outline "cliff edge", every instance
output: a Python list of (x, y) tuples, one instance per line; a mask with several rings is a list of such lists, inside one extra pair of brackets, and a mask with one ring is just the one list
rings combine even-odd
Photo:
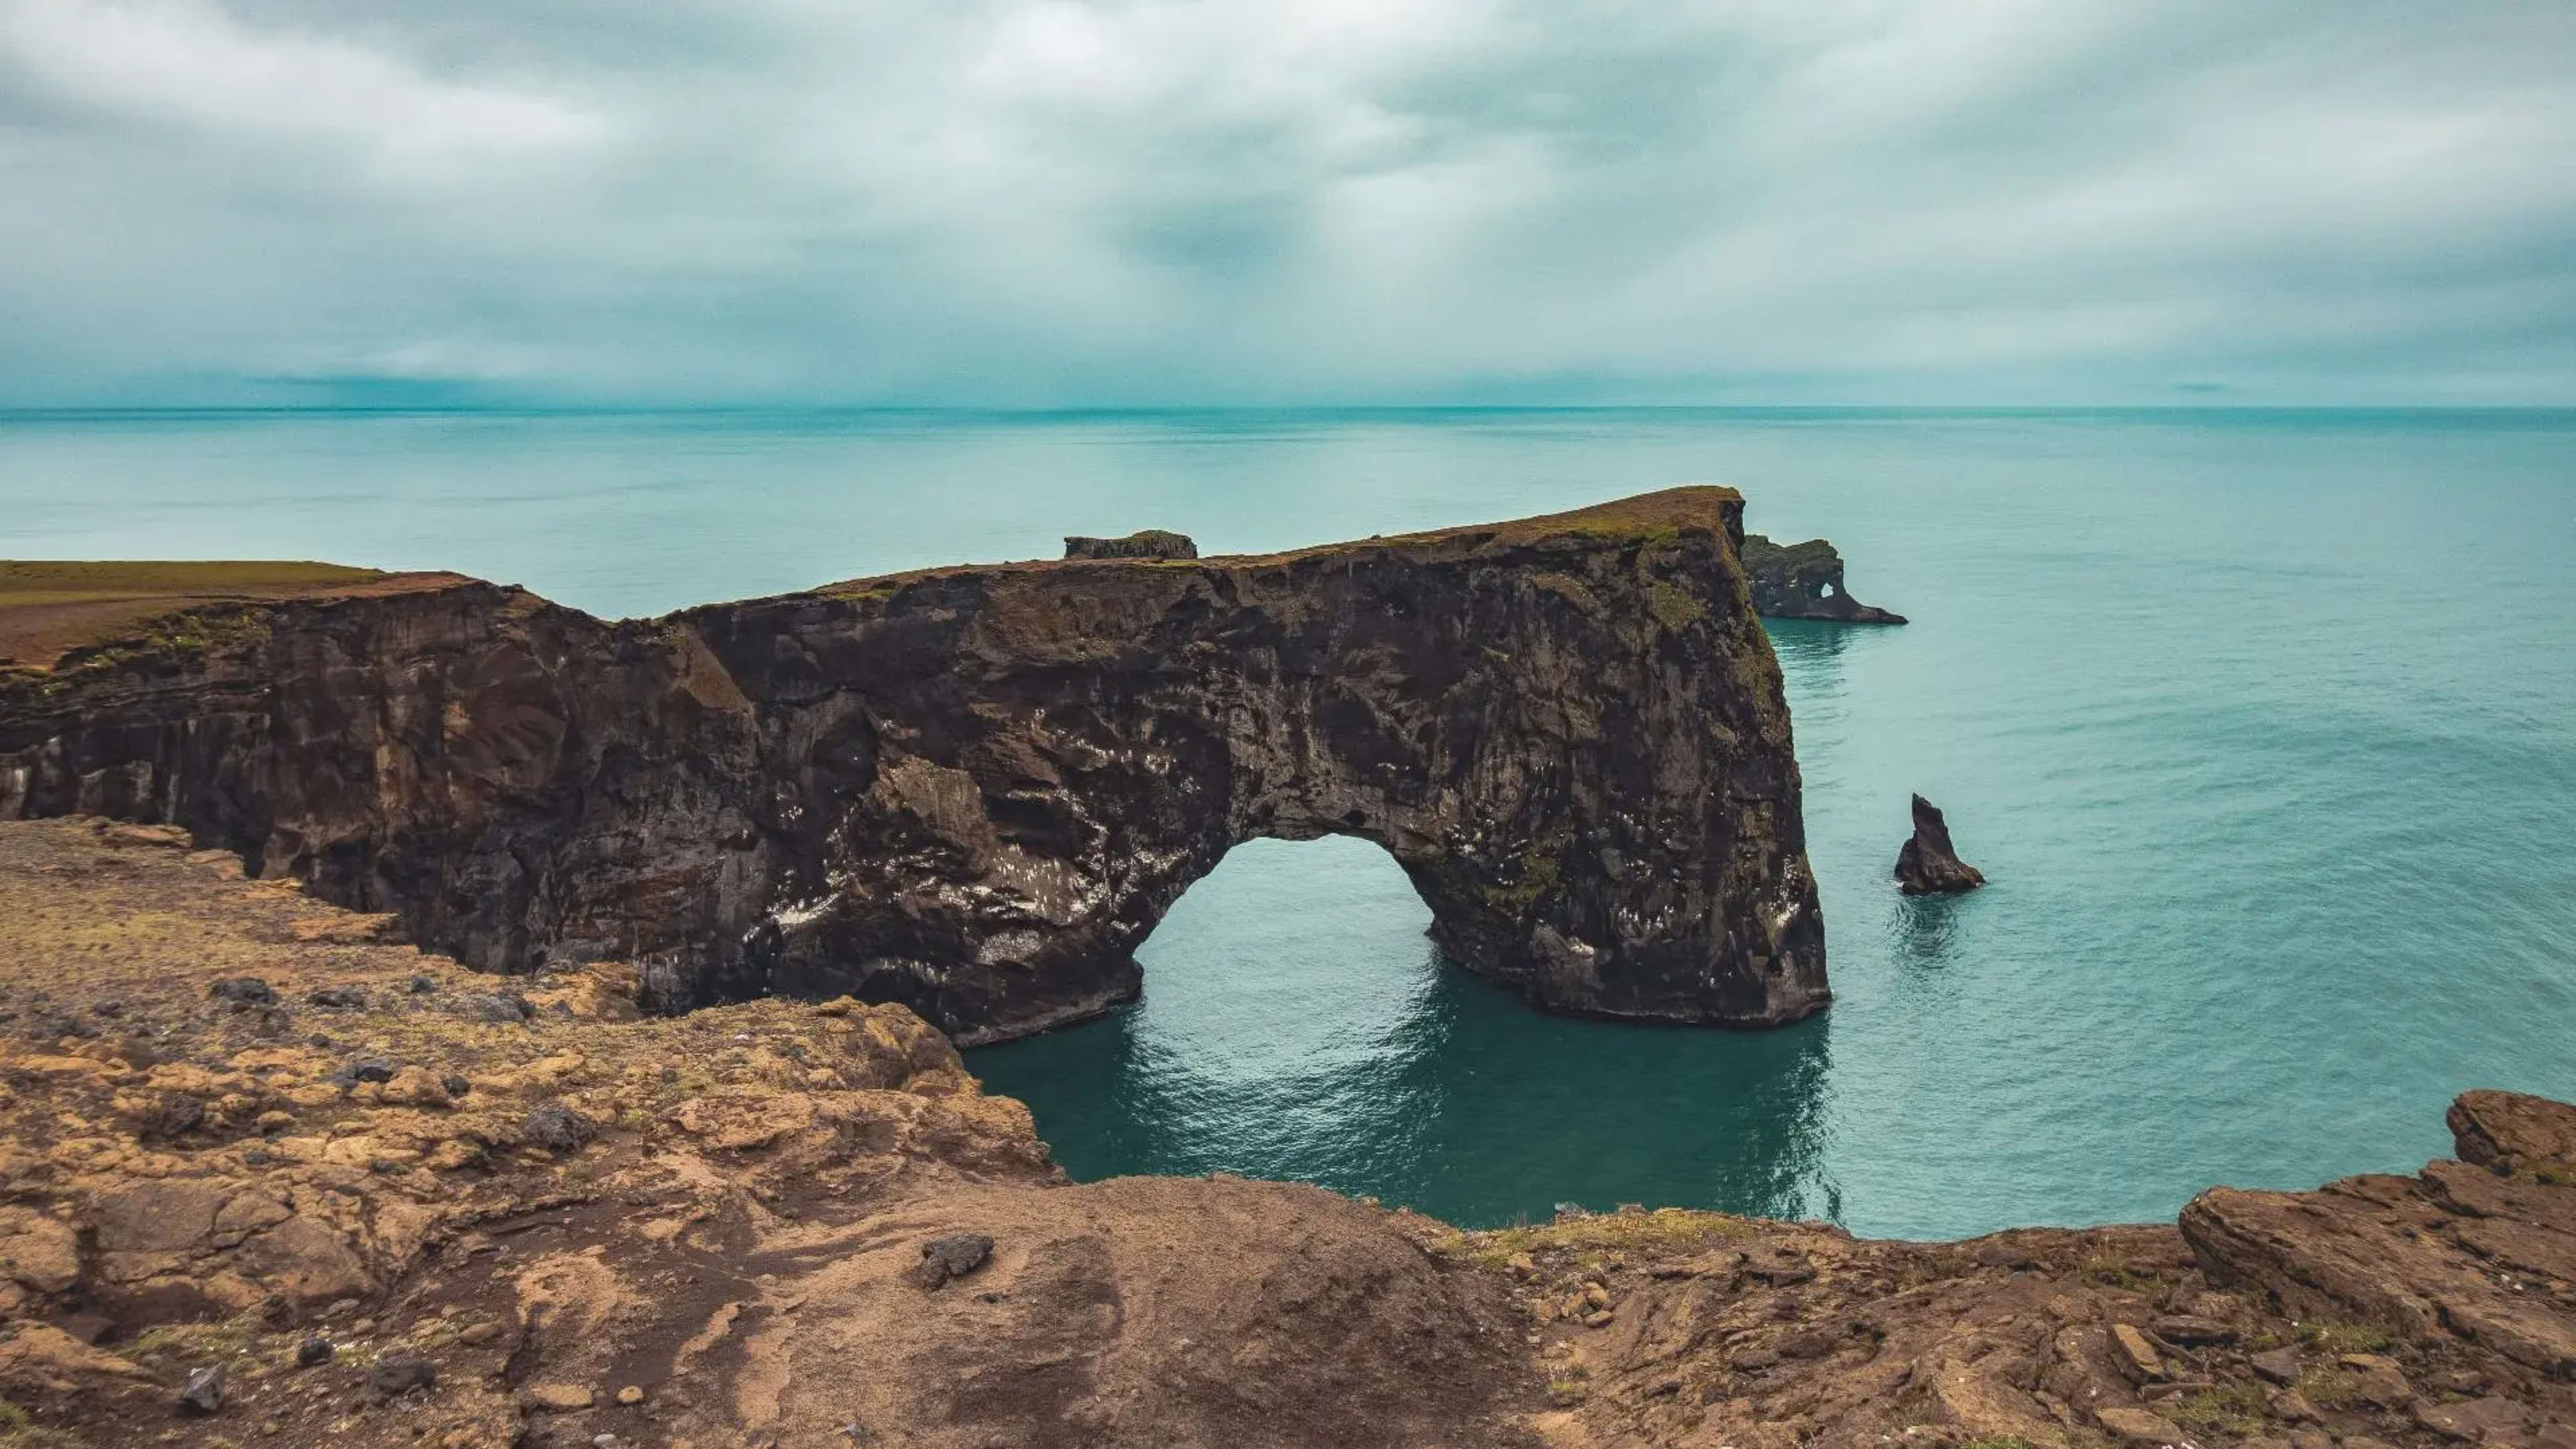
[(1423, 895), (1448, 955), (1558, 1011), (1753, 1027), (1799, 1019), (1829, 1000), (1817, 891), (1807, 865), (1788, 712), (1738, 555), (1742, 502), (1732, 490), (1687, 487), (1560, 515), (1248, 558), (1075, 560), (933, 569), (629, 622), (607, 623), (514, 589), (441, 575), (290, 578), (268, 594), (188, 595), (174, 612), (123, 601), (117, 629), (0, 676), (0, 819), (76, 812), (166, 823), (350, 908), (398, 914), (410, 939), (502, 972), (611, 958), (636, 964), (648, 1004), (678, 1008), (778, 994), (902, 1003), (966, 1044), (1010, 1037), (1101, 1011), (1140, 990), (1133, 951), (1180, 893), (1242, 839), (1352, 834), (1384, 845)]

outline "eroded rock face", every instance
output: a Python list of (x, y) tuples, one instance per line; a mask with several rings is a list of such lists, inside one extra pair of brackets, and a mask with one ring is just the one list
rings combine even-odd
[(1985, 882), (1981, 872), (1957, 858), (1942, 812), (1918, 793), (1910, 798), (1914, 833), (1901, 847), (1893, 874), (1904, 894), (1951, 893), (1974, 889)]
[(1761, 535), (1746, 535), (1742, 554), (1757, 612), (1768, 617), (1902, 625), (1908, 622), (1904, 616), (1853, 600), (1844, 583), (1844, 563), (1830, 541), (1819, 539), (1782, 546)]
[(1827, 1001), (1821, 926), (1780, 679), (1737, 562), (1741, 501), (1729, 490), (1696, 487), (1549, 518), (1264, 556), (1179, 563), (1112, 560), (941, 569), (613, 625), (489, 583), (451, 581), (372, 596), (204, 606), (157, 636), (68, 655), (52, 672), (0, 674), (0, 817), (78, 812), (175, 823), (341, 905), (397, 913), (413, 938), (495, 970), (611, 958), (638, 963), (649, 1002), (666, 1008), (781, 994), (904, 1003), (969, 1044), (1023, 1033), (1100, 1011), (1140, 989), (1132, 952), (1181, 892), (1244, 838), (1355, 834), (1386, 846), (1433, 909), (1436, 938), (1454, 958), (1558, 1010), (1745, 1026), (1793, 1021)]

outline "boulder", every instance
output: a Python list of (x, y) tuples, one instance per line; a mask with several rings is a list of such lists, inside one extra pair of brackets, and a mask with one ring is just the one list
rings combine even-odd
[(937, 1289), (952, 1279), (964, 1277), (978, 1269), (989, 1259), (995, 1242), (990, 1236), (979, 1233), (967, 1233), (940, 1237), (922, 1244), (920, 1261), (908, 1273), (912, 1281), (925, 1289)]

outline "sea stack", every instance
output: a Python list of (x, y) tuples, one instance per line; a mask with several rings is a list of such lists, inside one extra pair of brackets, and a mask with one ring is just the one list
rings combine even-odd
[(1942, 812), (1919, 794), (1912, 795), (1913, 835), (1900, 849), (1894, 872), (1902, 892), (1908, 895), (1961, 892), (1982, 886), (1984, 878), (1978, 870), (1960, 860), (1956, 854)]
[(1157, 560), (1164, 559), (1194, 560), (1199, 556), (1192, 539), (1186, 535), (1166, 530), (1145, 529), (1117, 538), (1068, 536), (1064, 538), (1066, 560), (1137, 559)]
[(1763, 617), (1899, 625), (1909, 622), (1902, 614), (1861, 603), (1851, 597), (1844, 583), (1844, 562), (1830, 540), (1816, 539), (1782, 546), (1759, 534), (1746, 534), (1740, 553), (1756, 611)]

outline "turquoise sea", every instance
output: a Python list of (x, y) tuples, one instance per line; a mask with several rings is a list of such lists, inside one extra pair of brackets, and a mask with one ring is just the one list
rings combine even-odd
[[(1390, 861), (1358, 841), (1251, 842), (1191, 891), (1145, 948), (1147, 999), (1114, 1017), (970, 1056), (992, 1087), (1024, 1097), (1074, 1176), (1218, 1170), (1309, 1179), (1479, 1225), (1631, 1200), (1836, 1219), (1867, 1233), (1956, 1236), (2005, 1225), (2165, 1218), (2204, 1184), (2304, 1186), (2356, 1170), (2406, 1170), (2447, 1148), (2441, 1107), (2474, 1084), (2576, 1097), (2576, 413), (1661, 411), (985, 415), (923, 414), (65, 414), (0, 416), (0, 557), (298, 557), (478, 572), (602, 613), (642, 613), (933, 562), (1053, 555), (1061, 533), (1177, 527), (1211, 551), (1251, 550), (1546, 511), (1693, 480), (1741, 487), (1757, 531), (1838, 543), (1857, 596), (1913, 616), (1905, 629), (1774, 625), (1793, 709), (1838, 1004), (1802, 1026), (1753, 1036), (1550, 1019), (1436, 959), (1421, 934), (1428, 917)], [(1904, 900), (1886, 878), (1916, 789), (1946, 808), (1961, 849), (1995, 884), (1964, 899)]]

